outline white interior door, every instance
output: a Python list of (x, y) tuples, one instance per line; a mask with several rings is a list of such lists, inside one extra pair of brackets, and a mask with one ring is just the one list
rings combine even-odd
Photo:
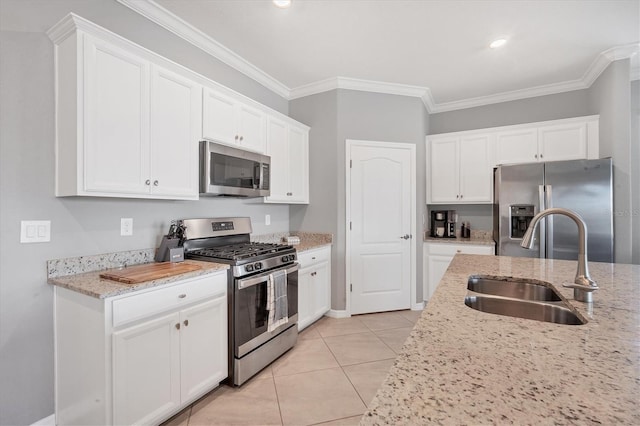
[(407, 144), (353, 141), (347, 141), (350, 164), (348, 184), (349, 222), (350, 220), (348, 259), (351, 289), (350, 306), (351, 314), (407, 309), (411, 306), (412, 254), (412, 213), (415, 203), (413, 165), (415, 161), (415, 147)]

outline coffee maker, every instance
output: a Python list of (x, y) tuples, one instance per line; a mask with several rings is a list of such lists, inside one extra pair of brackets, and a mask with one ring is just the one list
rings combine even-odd
[(456, 238), (455, 234), (457, 218), (457, 214), (455, 210), (435, 210), (431, 211), (430, 234), (431, 237), (442, 238)]

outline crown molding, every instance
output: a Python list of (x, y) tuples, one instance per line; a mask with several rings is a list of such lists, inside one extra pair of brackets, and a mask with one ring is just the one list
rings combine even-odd
[[(437, 113), (560, 93), (589, 88), (611, 62), (630, 57), (640, 52), (640, 43), (633, 43), (608, 49), (597, 56), (580, 79), (461, 100), (439, 103), (434, 101), (430, 88), (400, 84), (356, 79), (338, 76), (290, 89), (282, 83), (201, 31), (158, 4), (152, 0), (116, 0), (120, 3), (168, 30), (288, 100), (295, 99), (340, 88), (346, 89), (415, 97), (420, 97), (429, 113)], [(64, 37), (70, 23), (61, 22), (47, 33), (51, 37)], [(640, 69), (636, 68), (631, 70), (631, 80), (640, 79)]]
[(117, 0), (118, 2), (131, 9), (180, 37), (231, 67), (246, 75), (277, 94), (288, 99), (290, 91), (288, 87), (212, 38), (152, 0)]

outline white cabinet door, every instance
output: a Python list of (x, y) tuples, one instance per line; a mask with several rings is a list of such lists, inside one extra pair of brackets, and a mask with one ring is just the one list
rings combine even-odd
[(201, 117), (200, 86), (194, 82), (154, 65), (152, 69), (151, 102), (151, 170), (150, 177), (152, 193), (155, 194), (180, 197), (189, 196), (195, 199), (198, 197), (198, 139), (199, 117)]
[(267, 148), (266, 153), (271, 157), (270, 174), (270, 195), (266, 201), (279, 201), (286, 200), (289, 189), (289, 176), (290, 178), (289, 160), (288, 127), (286, 123), (280, 120), (270, 117), (268, 121), (268, 133)]
[(491, 162), (491, 158), (492, 136), (488, 134), (463, 137), (460, 141), (459, 152), (459, 202), (492, 202), (493, 176), (493, 168)]
[(584, 122), (578, 122), (540, 127), (538, 130), (538, 138), (541, 161), (557, 161), (579, 159), (587, 158), (587, 124)]
[(144, 424), (156, 424), (158, 419), (174, 411), (180, 404), (180, 358), (179, 313), (173, 313), (163, 317), (113, 333), (112, 339), (113, 347), (113, 423), (119, 425)]
[(429, 255), (427, 265), (428, 263), (428, 271), (429, 291), (425, 299), (428, 300), (430, 299), (437, 286), (444, 275), (450, 263), (454, 256), (443, 256)]
[(237, 138), (236, 101), (233, 99), (210, 89), (204, 87), (203, 94), (203, 138), (224, 143), (234, 145), (238, 143)]
[(290, 126), (288, 131), (289, 149), (289, 202), (294, 203), (309, 203), (309, 165), (308, 142), (308, 132), (292, 126)]
[(330, 310), (331, 305), (330, 296), (330, 265), (328, 261), (323, 261), (314, 266), (313, 271), (311, 274), (313, 289), (312, 297), (313, 297), (314, 306), (313, 317), (317, 319), (321, 317)]
[(524, 129), (496, 132), (496, 164), (506, 164), (529, 163), (538, 161), (537, 128), (528, 128)]
[(459, 201), (458, 164), (458, 138), (436, 139), (430, 142), (430, 182), (428, 182), (431, 192), (430, 201), (434, 203), (454, 203)]
[(182, 401), (194, 399), (213, 387), (227, 377), (227, 303), (225, 295), (181, 311), (180, 320), (181, 397)]
[(237, 108), (239, 143), (243, 149), (264, 153), (266, 146), (266, 116), (263, 112), (245, 105), (239, 104)]
[(129, 194), (148, 194), (151, 188), (145, 183), (149, 176), (149, 62), (100, 40), (86, 35), (84, 48), (85, 72), (83, 108), (85, 120), (84, 133), (84, 191)]
[(312, 286), (313, 280), (311, 276), (312, 268), (303, 268), (298, 271), (298, 330), (301, 331), (313, 322), (313, 315), (314, 311), (313, 304), (313, 291)]
[(309, 204), (309, 165), (308, 142), (308, 131), (288, 124), (273, 117), (268, 118), (268, 135), (266, 152), (271, 158), (271, 179), (270, 196), (265, 198), (265, 203)]

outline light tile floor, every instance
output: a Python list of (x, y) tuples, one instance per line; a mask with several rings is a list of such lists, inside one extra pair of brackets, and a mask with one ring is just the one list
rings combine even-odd
[(162, 426), (234, 425), (356, 425), (387, 374), (409, 333), (420, 316), (422, 311), (397, 311), (374, 314), (360, 315), (342, 319), (324, 317), (300, 333), (296, 346), (241, 387), (235, 388), (223, 385), (214, 390), (168, 421)]

